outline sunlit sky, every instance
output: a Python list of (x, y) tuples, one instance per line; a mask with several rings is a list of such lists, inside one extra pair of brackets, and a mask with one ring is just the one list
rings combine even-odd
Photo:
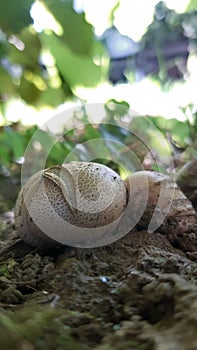
[[(132, 0), (120, 0), (118, 9), (116, 10), (114, 23), (121, 33), (129, 36), (135, 40), (139, 40), (144, 33), (147, 26), (151, 23), (153, 16), (154, 10), (154, 6), (160, 1), (156, 0), (140, 0), (136, 1)], [(101, 35), (108, 26), (109, 14), (111, 10), (116, 4), (118, 0), (102, 0), (98, 1), (86, 0), (75, 0), (74, 2), (76, 10), (80, 10), (84, 9), (86, 16), (87, 20), (94, 25), (97, 35)], [(174, 9), (178, 12), (183, 12), (188, 4), (189, 0), (166, 0), (165, 2), (168, 7)]]
[[(197, 73), (197, 58), (194, 56), (189, 59), (188, 65), (190, 76), (184, 84), (178, 83), (167, 93), (162, 92), (159, 86), (153, 81), (147, 78), (140, 82), (131, 84), (120, 84), (114, 87), (109, 83), (100, 84), (97, 88), (91, 89), (80, 87), (76, 90), (77, 94), (89, 103), (106, 102), (109, 98), (114, 98), (118, 100), (125, 100), (129, 102), (133, 110), (140, 114), (158, 115), (162, 115), (169, 118), (174, 117), (182, 120), (183, 116), (179, 106), (185, 106), (189, 103), (193, 102), (197, 105), (196, 89)], [(115, 13), (114, 23), (121, 33), (130, 37), (135, 41), (139, 40), (146, 30), (147, 26), (151, 23), (153, 18), (154, 7), (159, 0), (140, 0), (136, 1), (128, 0), (120, 0), (118, 8)], [(117, 2), (116, 0), (74, 0), (74, 6), (76, 11), (80, 12), (84, 10), (86, 15), (86, 20), (93, 24), (97, 35), (101, 35), (110, 26), (109, 18), (110, 12)], [(19, 101), (12, 101), (7, 111), (7, 117), (11, 120), (16, 120), (21, 118), (21, 108), (27, 112), (23, 114), (23, 123), (28, 124), (34, 122), (40, 124), (44, 122), (57, 112), (49, 109), (44, 109), (39, 112)], [(34, 26), (37, 31), (41, 31), (45, 28), (50, 28), (57, 32), (62, 30), (54, 19), (38, 1), (32, 8), (31, 14), (34, 19)], [(190, 0), (165, 0), (166, 4), (169, 8), (174, 9), (178, 12), (183, 13)], [(74, 105), (71, 103), (66, 103), (66, 109)]]

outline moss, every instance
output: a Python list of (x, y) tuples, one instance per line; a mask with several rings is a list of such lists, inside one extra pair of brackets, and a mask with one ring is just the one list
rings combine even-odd
[[(70, 327), (67, 323), (67, 319), (79, 318), (78, 312), (74, 317), (73, 313), (62, 310), (57, 310), (50, 308), (37, 307), (35, 308), (30, 307), (14, 312), (7, 312), (5, 311), (0, 314), (0, 349), (11, 349), (16, 350), (24, 348), (27, 349), (33, 349), (42, 350), (44, 349), (51, 350), (55, 349), (62, 350), (60, 349), (79, 350), (77, 349), (86, 350), (90, 348), (86, 345), (81, 344), (78, 340), (73, 338), (70, 332)], [(26, 347), (23, 347), (25, 343)]]
[(4, 263), (0, 264), (0, 276), (2, 276), (6, 278), (12, 277), (11, 276), (12, 271), (13, 273), (14, 267), (16, 265), (16, 261), (13, 259), (9, 259)]
[(130, 340), (126, 341), (125, 340), (118, 343), (117, 341), (116, 345), (111, 345), (105, 344), (97, 347), (96, 350), (147, 350), (147, 346), (137, 341)]

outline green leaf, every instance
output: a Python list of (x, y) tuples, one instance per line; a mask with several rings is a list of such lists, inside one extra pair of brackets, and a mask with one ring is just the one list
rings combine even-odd
[(33, 83), (29, 81), (23, 76), (21, 79), (21, 82), (18, 90), (23, 100), (24, 99), (28, 104), (32, 104), (36, 102), (41, 92)]
[(48, 157), (47, 162), (47, 167), (49, 167), (55, 164), (62, 164), (65, 160), (65, 159), (69, 153), (72, 149), (71, 145), (68, 143), (64, 143), (64, 144), (60, 142), (56, 142), (52, 149), (51, 150)]
[(85, 55), (89, 55), (91, 51), (92, 43), (94, 38), (93, 33), (93, 29), (91, 25), (85, 21), (85, 17), (84, 13), (76, 13), (73, 9), (72, 5), (72, 1), (66, 0), (68, 1), (54, 0), (45, 0), (44, 3), (52, 13), (56, 19), (61, 25), (64, 31), (62, 38), (65, 42), (70, 48), (72, 50), (76, 53)]
[(21, 33), (20, 35), (17, 35), (17, 37), (24, 45), (24, 49), (20, 51), (14, 45), (10, 45), (10, 50), (9, 55), (11, 62), (20, 64), (24, 67), (25, 67), (34, 71), (37, 69), (41, 49), (41, 45), (40, 40), (38, 35), (34, 30), (33, 28), (25, 28)]
[(12, 129), (10, 127), (6, 127), (6, 131), (8, 138), (8, 143), (12, 151), (13, 156), (13, 160), (15, 160), (19, 157), (23, 155), (24, 151), (24, 147), (23, 136), (16, 132)]
[(41, 91), (40, 94), (39, 99), (36, 101), (39, 106), (47, 105), (49, 106), (56, 107), (61, 104), (65, 101), (65, 97), (69, 97), (72, 95), (70, 94), (69, 94), (65, 96), (65, 92), (63, 91), (62, 87), (56, 89), (49, 86), (48, 86), (46, 90), (45, 91)]
[(6, 70), (4, 68), (0, 67), (0, 94), (3, 95), (9, 94), (14, 95), (16, 90), (15, 86), (14, 86), (10, 76)]
[(190, 0), (190, 1), (186, 9), (186, 12), (194, 11), (197, 10), (197, 0)]
[(89, 57), (76, 55), (72, 52), (58, 36), (51, 32), (50, 34), (42, 33), (41, 35), (43, 42), (47, 48), (51, 53), (55, 59), (58, 70), (60, 74), (68, 85), (69, 85), (71, 89), (77, 86), (85, 86), (87, 87), (92, 86), (96, 86), (101, 78), (101, 67), (96, 65)]
[(0, 162), (2, 162), (2, 164), (7, 165), (11, 162), (16, 161), (17, 158), (23, 155), (24, 151), (24, 143), (23, 136), (21, 135), (10, 127), (9, 128), (8, 126), (3, 128), (1, 133), (0, 134)]
[(129, 110), (130, 106), (128, 102), (124, 101), (118, 101), (114, 99), (110, 99), (112, 100), (107, 101), (105, 105), (105, 109), (107, 113), (111, 118), (116, 117), (121, 117), (127, 114)]
[(22, 29), (32, 23), (33, 21), (30, 15), (30, 9), (33, 2), (33, 0), (1, 0), (0, 3), (0, 27), (5, 33), (9, 35), (11, 34), (20, 32)]
[(8, 43), (6, 35), (0, 30), (0, 58), (4, 57), (7, 53), (7, 50), (9, 46), (9, 43)]
[(102, 137), (102, 135), (98, 129), (99, 128), (95, 128), (92, 124), (89, 123), (85, 125), (84, 132), (84, 137), (79, 141), (82, 142), (86, 140), (90, 140), (100, 138)]
[(6, 135), (1, 132), (0, 135), (0, 164), (2, 164), (6, 166), (10, 165), (11, 160), (10, 153), (10, 149), (8, 149), (7, 141), (6, 136)]
[(170, 119), (167, 120), (162, 117), (149, 117), (149, 119), (164, 136), (165, 137), (167, 138), (167, 132), (169, 132), (172, 138), (179, 146), (184, 147), (186, 146), (190, 139), (190, 131), (187, 123), (185, 122), (178, 121), (178, 120), (174, 118)]

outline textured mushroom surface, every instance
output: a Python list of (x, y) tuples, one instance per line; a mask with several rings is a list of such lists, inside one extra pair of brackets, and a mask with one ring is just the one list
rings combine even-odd
[[(131, 197), (131, 208), (133, 216), (136, 216), (143, 204), (145, 206), (145, 210), (138, 223), (139, 228), (148, 228), (153, 232), (157, 228), (161, 232), (168, 232), (169, 238), (172, 239), (178, 234), (176, 233), (191, 232), (191, 231), (196, 223), (196, 213), (191, 203), (183, 193), (172, 178), (166, 175), (157, 172), (145, 171), (140, 171), (133, 174), (129, 175), (125, 182)], [(136, 205), (132, 205), (133, 202)], [(149, 225), (151, 221), (151, 227)]]
[[(61, 166), (55, 166), (37, 173), (31, 177), (22, 189), (17, 199), (15, 212), (16, 224), (17, 229), (22, 238), (32, 245), (46, 245), (52, 241), (47, 235), (48, 231), (54, 230), (54, 235), (49, 234), (55, 238), (55, 233), (65, 231), (65, 222), (83, 228), (95, 228), (104, 226), (110, 224), (120, 216), (126, 206), (126, 186), (117, 173), (105, 166), (97, 163), (81, 162), (66, 163)], [(65, 236), (68, 233), (64, 232)]]

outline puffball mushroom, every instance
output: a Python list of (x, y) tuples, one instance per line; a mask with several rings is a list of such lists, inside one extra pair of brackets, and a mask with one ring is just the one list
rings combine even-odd
[[(127, 188), (135, 203), (135, 205), (132, 210), (134, 217), (140, 209), (145, 197), (144, 193), (147, 194), (146, 206), (142, 215), (137, 224), (138, 228), (143, 229), (149, 228), (149, 231), (155, 231), (156, 228), (160, 232), (166, 232), (168, 236), (174, 236), (178, 233), (187, 232), (191, 232), (191, 231), (196, 223), (196, 213), (191, 203), (183, 193), (172, 178), (164, 174), (153, 171), (139, 171), (128, 176), (125, 182)], [(148, 193), (145, 191), (148, 186)]]
[[(58, 166), (54, 166), (50, 168), (35, 174), (30, 178), (21, 190), (16, 201), (15, 214), (16, 229), (23, 240), (34, 246), (45, 246), (53, 244), (57, 244), (56, 237), (58, 234), (70, 237), (70, 243), (74, 243), (83, 238), (78, 237), (80, 230), (72, 227), (85, 228), (95, 228), (104, 226), (113, 223), (121, 214), (126, 206), (127, 200), (125, 184), (118, 174), (106, 166), (96, 163), (72, 161)], [(53, 233), (48, 236), (49, 231)]]
[[(196, 222), (196, 214), (190, 202), (181, 191), (170, 177), (156, 172), (146, 171), (140, 171), (130, 175), (123, 181), (117, 173), (106, 166), (95, 163), (74, 161), (46, 169), (33, 175), (22, 188), (17, 199), (15, 209), (15, 216), (16, 228), (21, 238), (28, 243), (36, 247), (46, 247), (60, 243), (73, 246), (90, 247), (88, 240), (97, 240), (100, 243), (92, 246), (105, 245), (121, 237), (132, 229), (135, 224), (140, 228), (148, 228), (153, 231), (158, 228), (161, 232), (166, 230), (173, 233), (190, 231)], [(126, 232), (116, 238), (107, 239), (107, 235), (112, 235), (118, 226), (120, 231), (125, 229), (126, 224)], [(98, 240), (105, 236), (103, 243)]]

